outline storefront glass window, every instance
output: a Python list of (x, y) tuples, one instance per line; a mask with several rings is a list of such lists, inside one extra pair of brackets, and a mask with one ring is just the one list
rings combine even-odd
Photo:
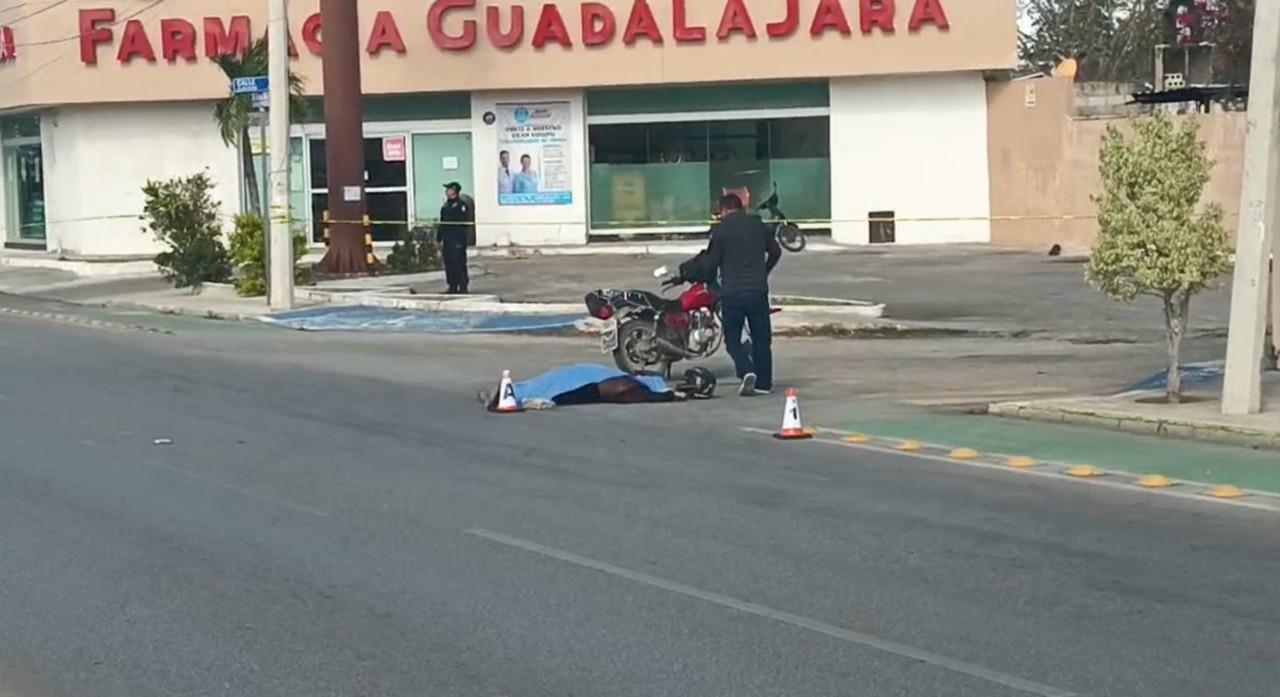
[(43, 173), (43, 162), (39, 120), (36, 116), (0, 118), (0, 141), (2, 141), (5, 220), (8, 240), (16, 242), (39, 242), (44, 240), (46, 235), (46, 218)]
[[(383, 137), (364, 138), (366, 212), (374, 223), (371, 231), (374, 242), (394, 242), (402, 237), (409, 222), (407, 164), (403, 159), (389, 160), (384, 159)], [(312, 138), (309, 142), (310, 180), (312, 199), (313, 242), (323, 242), (323, 212), (328, 208), (327, 169), (325, 140)]]
[(706, 221), (710, 196), (707, 156), (706, 122), (694, 123), (648, 124), (596, 126), (590, 129), (592, 153), (591, 174), (591, 215), (593, 227), (601, 229), (625, 227), (670, 227), (694, 225)]
[(725, 192), (736, 192), (749, 205), (756, 205), (769, 196), (775, 182), (779, 188), (780, 208), (791, 218), (803, 221), (822, 221), (830, 217), (830, 165), (828, 116), (805, 118), (596, 125), (589, 129), (591, 152), (591, 229), (603, 233), (620, 228), (696, 227), (707, 224), (714, 201)]
[(830, 177), (831, 167), (828, 117), (813, 117), (796, 119), (776, 119), (770, 121), (770, 179), (777, 184), (780, 198), (780, 207), (793, 221), (825, 221), (830, 218), (831, 208)]

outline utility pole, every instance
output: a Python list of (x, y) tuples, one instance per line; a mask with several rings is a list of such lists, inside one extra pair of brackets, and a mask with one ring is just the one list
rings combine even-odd
[(364, 243), (364, 230), (360, 222), (365, 212), (362, 95), (357, 0), (320, 0), (323, 44), (321, 53), (323, 78), (328, 200), (328, 208), (332, 224), (328, 249), (319, 267), (329, 273), (345, 274), (366, 273), (369, 269)]
[(1280, 219), (1277, 189), (1280, 185), (1280, 130), (1276, 121), (1280, 116), (1280, 91), (1277, 84), (1277, 65), (1280, 61), (1280, 2), (1257, 2), (1255, 14), (1243, 182), (1222, 404), (1223, 413), (1229, 415), (1255, 414), (1262, 410), (1262, 369), (1271, 281), (1270, 256), (1275, 245), (1275, 228)]
[(290, 72), (288, 44), (287, 0), (268, 0), (269, 111), (270, 203), (270, 222), (268, 231), (269, 295), (270, 307), (274, 310), (292, 310), (294, 299), (294, 265), (290, 208), (289, 130)]

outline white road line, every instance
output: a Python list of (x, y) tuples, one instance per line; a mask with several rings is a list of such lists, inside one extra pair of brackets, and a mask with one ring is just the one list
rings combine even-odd
[[(857, 444), (817, 437), (804, 442), (873, 452), (900, 457), (920, 459), (960, 466), (998, 471), (1015, 475), (1035, 476), (1059, 481), (1100, 487), (1132, 493), (1141, 493), (1174, 498), (1206, 504), (1226, 505), (1272, 513), (1277, 513), (1276, 505), (1232, 499), (1215, 498), (1200, 494), (1164, 489), (1150, 489), (1123, 482), (1111, 481), (1099, 478), (1083, 478), (1071, 477), (1049, 468), (1054, 466), (1061, 467), (1061, 463), (1045, 462), (1037, 468), (1015, 468), (987, 462), (955, 459), (944, 455), (916, 452), (909, 452), (871, 444)], [(743, 432), (770, 435), (774, 431), (752, 427), (742, 427)], [(1185, 485), (1209, 488), (1213, 485), (1197, 482), (1183, 481)], [(922, 442), (922, 445), (945, 450), (946, 446)], [(825, 429), (837, 433), (850, 433), (831, 429)], [(987, 453), (993, 456), (1002, 456), (995, 453)], [(1273, 497), (1265, 496), (1269, 500)]]
[(674, 593), (814, 632), (831, 637), (925, 663), (951, 671), (1043, 697), (1074, 697), (1075, 693), (1030, 681), (984, 667), (870, 635), (856, 632), (819, 621), (660, 578), (529, 541), (478, 528), (464, 530), (464, 532), (490, 541)]

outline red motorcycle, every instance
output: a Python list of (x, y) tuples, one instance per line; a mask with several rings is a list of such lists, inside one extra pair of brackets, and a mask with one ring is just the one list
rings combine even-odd
[[(669, 378), (674, 362), (707, 358), (715, 354), (723, 343), (723, 328), (719, 313), (719, 297), (705, 282), (684, 279), (679, 273), (664, 279), (663, 289), (687, 283), (688, 287), (675, 300), (649, 291), (604, 289), (594, 291), (586, 296), (585, 300), (589, 315), (607, 323), (601, 334), (601, 349), (603, 353), (611, 353), (619, 369), (632, 374), (656, 373)], [(656, 278), (668, 277), (668, 268), (662, 267), (653, 272)]]

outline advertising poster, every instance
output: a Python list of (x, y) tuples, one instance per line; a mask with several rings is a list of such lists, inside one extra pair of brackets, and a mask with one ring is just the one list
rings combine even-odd
[(570, 164), (570, 137), (571, 119), (570, 102), (551, 102), (496, 105), (496, 124), (498, 129), (497, 178), (498, 204), (504, 206), (568, 205), (572, 203), (572, 182)]

